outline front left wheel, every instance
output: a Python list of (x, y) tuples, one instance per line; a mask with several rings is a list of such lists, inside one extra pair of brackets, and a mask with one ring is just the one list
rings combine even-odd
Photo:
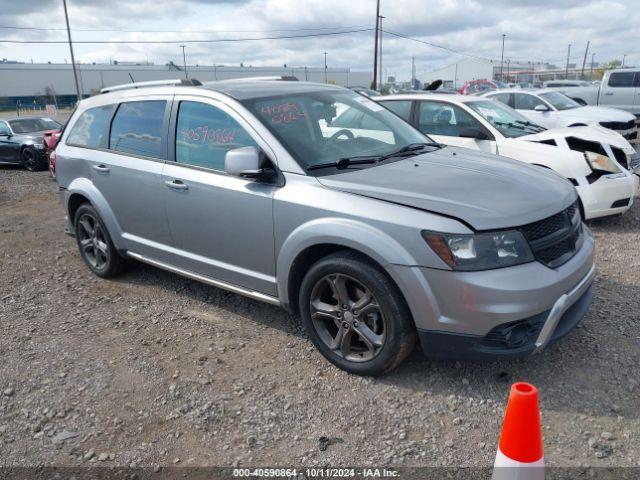
[(33, 172), (45, 170), (47, 167), (46, 159), (41, 155), (32, 147), (25, 147), (21, 153), (21, 159), (22, 163), (26, 170)]
[(333, 364), (348, 372), (360, 375), (380, 375), (398, 366), (412, 350), (416, 339), (415, 328), (407, 305), (398, 289), (380, 268), (357, 253), (346, 251), (329, 255), (312, 266), (303, 279), (300, 291), (299, 306), (303, 324), (311, 340), (321, 353)]

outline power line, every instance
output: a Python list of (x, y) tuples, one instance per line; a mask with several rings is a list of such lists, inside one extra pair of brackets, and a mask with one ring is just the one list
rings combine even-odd
[[(358, 29), (336, 32), (328, 32), (312, 34), (297, 35), (277, 36), (246, 38), (224, 39), (191, 39), (169, 40), (76, 40), (73, 44), (181, 44), (192, 43), (196, 44), (253, 41), (269, 40), (290, 39), (319, 37), (339, 35), (369, 31), (374, 30), (371, 28)], [(0, 43), (35, 44), (58, 44), (67, 43), (67, 41), (59, 40), (22, 40), (0, 39)]]
[(422, 40), (412, 37), (394, 32), (387, 30), (383, 30), (383, 32), (391, 35), (397, 37), (402, 38), (416, 42), (420, 43), (454, 53), (460, 55), (478, 59), (483, 60), (492, 61), (492, 59), (480, 56), (459, 51), (454, 49)]
[[(73, 32), (99, 32), (146, 33), (181, 33), (185, 34), (204, 33), (258, 33), (281, 32), (314, 31), (364, 28), (368, 25), (353, 25), (351, 26), (341, 26), (327, 27), (305, 28), (279, 29), (243, 30), (168, 30), (164, 29), (160, 30), (141, 30), (119, 29), (104, 29), (76, 28), (70, 30)], [(27, 27), (0, 25), (0, 29), (26, 30), (41, 31), (66, 31), (66, 28), (50, 27), (51, 28), (37, 27)]]

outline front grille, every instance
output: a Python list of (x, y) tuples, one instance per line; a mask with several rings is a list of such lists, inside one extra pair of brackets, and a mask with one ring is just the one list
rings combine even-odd
[(582, 231), (581, 218), (577, 202), (564, 210), (543, 220), (522, 226), (520, 230), (528, 242), (536, 259), (551, 268), (555, 268), (565, 263), (579, 250), (582, 240)]
[(629, 170), (633, 171), (640, 167), (640, 152), (636, 152), (629, 157)]
[(612, 146), (611, 148), (618, 163), (628, 170), (629, 168), (627, 157), (626, 153), (621, 149)]
[(630, 120), (627, 122), (599, 122), (602, 127), (614, 130), (627, 130), (631, 129), (635, 127), (635, 120)]

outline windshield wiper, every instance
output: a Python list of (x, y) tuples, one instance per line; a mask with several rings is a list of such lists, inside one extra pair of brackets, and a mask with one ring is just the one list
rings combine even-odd
[(420, 150), (429, 146), (438, 148), (442, 148), (444, 145), (434, 142), (424, 142), (420, 143), (413, 143), (405, 146), (395, 151), (382, 155), (365, 155), (341, 158), (334, 162), (329, 162), (312, 165), (307, 167), (307, 170), (313, 170), (332, 167), (339, 169), (345, 169), (353, 165), (378, 163), (387, 159), (399, 156), (406, 156), (416, 154)]
[(533, 122), (527, 121), (517, 120), (515, 123), (526, 125), (539, 130), (539, 131), (543, 131), (546, 130), (545, 128), (537, 124), (531, 123)]
[(541, 130), (535, 125), (528, 125), (523, 122), (521, 124), (519, 123), (506, 122), (494, 121), (493, 124), (495, 125), (499, 125), (507, 127), (514, 128), (521, 130), (528, 130), (526, 129), (532, 130), (536, 133), (537, 133), (543, 130)]

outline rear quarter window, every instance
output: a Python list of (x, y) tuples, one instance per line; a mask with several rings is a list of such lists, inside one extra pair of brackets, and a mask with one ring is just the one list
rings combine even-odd
[(90, 148), (106, 148), (107, 144), (109, 125), (110, 120), (115, 109), (115, 105), (108, 105), (106, 106), (91, 108), (81, 113), (78, 119), (73, 126), (66, 141), (68, 145)]

